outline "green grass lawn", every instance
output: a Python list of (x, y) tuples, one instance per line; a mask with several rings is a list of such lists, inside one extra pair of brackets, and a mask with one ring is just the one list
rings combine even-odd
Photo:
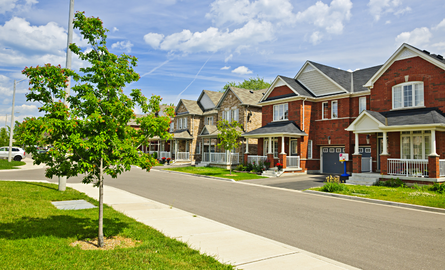
[(166, 170), (176, 171), (194, 174), (211, 176), (214, 177), (218, 177), (232, 179), (236, 181), (243, 180), (254, 179), (267, 178), (265, 177), (254, 174), (248, 173), (240, 173), (232, 171), (232, 175), (231, 176), (229, 170), (221, 168), (213, 167), (197, 167), (189, 166), (187, 167), (176, 167), (165, 169)]
[(186, 244), (166, 237), (157, 231), (104, 205), (104, 231), (105, 237), (114, 236), (120, 236), (142, 241), (133, 248), (117, 248), (113, 250), (83, 250), (78, 247), (73, 247), (69, 245), (77, 240), (92, 239), (97, 237), (98, 223), (98, 209), (70, 210), (59, 210), (52, 205), (50, 201), (57, 201), (83, 199), (97, 206), (98, 202), (88, 197), (84, 194), (69, 188), (64, 192), (59, 192), (57, 186), (52, 184), (0, 181), (0, 269), (156, 269), (234, 269), (229, 265), (223, 265), (210, 256), (201, 255), (198, 251), (188, 248)]
[[(374, 186), (367, 186), (345, 185), (345, 189), (342, 191), (335, 191), (334, 193), (366, 198), (397, 202), (426, 206), (441, 208), (445, 208), (445, 193), (440, 194), (440, 193), (428, 190), (428, 186), (418, 187), (396, 187)], [(312, 188), (309, 190), (314, 190), (321, 191), (322, 187)]]
[(6, 159), (0, 159), (0, 170), (13, 169), (18, 169), (17, 166), (22, 166), (26, 164), (25, 162), (19, 161), (14, 161), (8, 162), (8, 160)]

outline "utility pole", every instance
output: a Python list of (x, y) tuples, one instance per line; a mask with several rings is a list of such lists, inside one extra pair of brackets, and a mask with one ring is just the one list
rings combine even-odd
[[(72, 42), (73, 30), (74, 4), (74, 0), (70, 0), (69, 14), (68, 31), (67, 46), (66, 63), (66, 67), (67, 69), (71, 69), (72, 54), (70, 48), (69, 50), (69, 46)], [(59, 176), (58, 181), (58, 190), (61, 191), (65, 191), (66, 189), (66, 176)], [(66, 96), (64, 102), (66, 106), (69, 106), (68, 102), (68, 98), (70, 94), (70, 85), (71, 77), (68, 77), (68, 79), (66, 91)]]
[(5, 130), (7, 127), (7, 118), (8, 114), (6, 114), (5, 125)]
[(9, 145), (8, 162), (11, 162), (12, 156), (12, 143), (14, 127), (14, 113), (15, 99), (16, 87), (17, 83), (23, 81), (27, 79), (23, 79), (19, 81), (14, 80), (13, 95), (12, 106), (11, 119), (10, 132)]

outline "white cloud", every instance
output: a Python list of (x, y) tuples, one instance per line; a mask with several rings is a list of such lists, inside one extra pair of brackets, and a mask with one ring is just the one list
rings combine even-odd
[(206, 18), (211, 19), (216, 26), (220, 26), (226, 23), (230, 23), (241, 24), (246, 23), (252, 20), (263, 20), (280, 23), (292, 23), (295, 19), (292, 11), (293, 7), (289, 0), (276, 0), (272, 1), (268, 0), (259, 0), (251, 2), (248, 0), (217, 0), (212, 3), (210, 12), (206, 14)]
[[(3, 104), (10, 104), (11, 102), (11, 100), (7, 98), (6, 97), (3, 101)], [(1, 91), (1, 86), (0, 88), (0, 93)]]
[(401, 15), (407, 12), (411, 12), (409, 11), (413, 10), (409, 7), (404, 8), (400, 7), (402, 4), (402, 0), (370, 0), (368, 4), (369, 10), (369, 11), (374, 18), (375, 21), (379, 21), (382, 15), (388, 13), (392, 13), (397, 16)]
[(220, 69), (222, 70), (226, 70), (230, 69), (230, 66), (225, 66)]
[(163, 34), (153, 33), (149, 33), (144, 36), (144, 40), (147, 44), (151, 46), (155, 49), (158, 49), (161, 42), (164, 38), (164, 36)]
[(414, 46), (421, 46), (427, 44), (432, 36), (432, 34), (431, 33), (427, 27), (423, 27), (421, 28), (417, 28), (410, 32), (404, 32), (398, 35), (395, 40), (398, 44), (403, 43), (408, 43)]
[(131, 47), (133, 47), (133, 44), (129, 41), (120, 41), (120, 42), (113, 43), (111, 47), (114, 49), (120, 49), (126, 51), (124, 52), (130, 53), (131, 51)]
[[(352, 2), (349, 0), (333, 0), (329, 5), (322, 3), (324, 2), (319, 1), (302, 12), (298, 12), (296, 16), (297, 21), (303, 23), (309, 23), (314, 25), (318, 28), (324, 29), (328, 34), (343, 34), (344, 22), (349, 21), (351, 16)], [(315, 31), (310, 37), (310, 41), (314, 44), (318, 44), (321, 40), (324, 35), (319, 31)]]
[(233, 56), (233, 54), (231, 54), (225, 58), (225, 62), (227, 63), (228, 61), (232, 60)]
[(387, 24), (391, 24), (391, 22), (392, 21), (388, 20), (384, 23)]
[(116, 27), (113, 27), (112, 32), (116, 32), (120, 30)]
[(232, 69), (232, 73), (234, 73), (242, 75), (250, 74), (253, 72), (246, 67), (244, 66), (239, 66), (239, 67), (233, 70)]
[(319, 44), (323, 36), (319, 31), (317, 31), (313, 33), (310, 37), (310, 42), (314, 45), (315, 45)]
[(436, 26), (432, 28), (436, 30), (437, 29), (439, 29), (444, 28), (445, 30), (445, 19), (444, 19)]
[(33, 4), (37, 4), (39, 2), (36, 0), (1, 0), (0, 3), (0, 14), (5, 14), (6, 12), (15, 11), (20, 12), (24, 11), (28, 11), (32, 6)]
[(432, 45), (434, 47), (439, 49), (440, 50), (445, 50), (445, 42), (438, 42), (440, 43), (436, 43)]

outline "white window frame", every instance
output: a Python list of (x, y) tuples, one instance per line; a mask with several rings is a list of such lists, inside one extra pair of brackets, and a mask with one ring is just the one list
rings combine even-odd
[[(274, 138), (272, 138), (272, 151), (274, 158), (278, 158), (278, 139)], [(269, 138), (265, 138), (263, 141), (263, 155), (267, 155), (269, 153), (268, 149), (269, 143)]]
[(333, 100), (335, 101), (331, 101), (331, 119), (335, 119), (338, 118), (338, 104), (339, 104), (337, 100)]
[[(408, 82), (399, 84), (392, 87), (392, 108), (395, 109), (413, 108), (420, 107), (424, 107), (424, 83), (421, 81), (411, 81), (413, 82)], [(411, 93), (410, 91), (411, 98), (406, 100), (411, 102), (411, 106), (405, 104), (405, 89), (403, 88), (410, 86), (411, 86)], [(400, 100), (395, 97), (396, 95), (396, 91), (400, 91), (399, 96), (400, 94)], [(420, 102), (419, 100), (416, 106), (416, 97), (417, 97), (416, 93), (419, 94)], [(415, 86), (419, 86), (418, 90)]]
[(186, 129), (187, 129), (187, 117), (186, 117), (184, 118), (183, 119), (184, 124), (183, 122), (183, 128)]
[(205, 125), (213, 125), (213, 116), (207, 116), (205, 119)]
[[(417, 131), (400, 132), (400, 154), (403, 160), (403, 139), (404, 137), (408, 137), (410, 141), (410, 157), (407, 159), (414, 159), (414, 142), (413, 138), (416, 137), (422, 137), (422, 158), (420, 159), (428, 159), (428, 157), (431, 151), (431, 131), (427, 130), (419, 132)], [(429, 150), (427, 154), (426, 152), (426, 142), (428, 141), (430, 149)]]
[(308, 150), (307, 154), (307, 158), (310, 159), (314, 158), (313, 157), (313, 142), (312, 140), (308, 140), (307, 150)]
[(328, 102), (322, 102), (322, 119), (329, 119), (325, 117), (325, 105), (327, 105), (326, 108), (327, 111), (328, 109)]
[[(298, 155), (298, 139), (290, 139), (289, 142), (289, 155), (292, 156), (294, 154), (295, 154)], [(297, 151), (294, 153), (293, 153), (293, 149), (292, 146), (293, 142), (297, 143)]]
[(360, 97), (359, 100), (359, 114), (363, 111), (367, 109), (366, 106), (366, 97)]
[(170, 124), (170, 132), (174, 131), (174, 122), (173, 120)]
[(273, 121), (287, 121), (288, 119), (288, 103), (284, 103), (282, 104), (274, 105), (273, 108)]

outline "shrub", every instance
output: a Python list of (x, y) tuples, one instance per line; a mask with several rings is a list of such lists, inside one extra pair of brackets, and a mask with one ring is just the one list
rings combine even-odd
[(246, 171), (252, 171), (253, 169), (253, 164), (249, 163), (248, 163), (246, 167)]
[(239, 164), (235, 169), (235, 170), (240, 171), (244, 171), (245, 166), (244, 166), (241, 164)]
[(377, 182), (375, 185), (378, 186), (395, 187), (406, 187), (406, 185), (403, 181), (398, 178), (395, 179), (391, 178), (390, 180), (382, 181)]
[(328, 192), (335, 192), (344, 191), (348, 189), (348, 187), (344, 184), (342, 184), (334, 182), (329, 182), (325, 184), (320, 188), (321, 191)]
[(157, 159), (157, 152), (154, 152), (152, 155), (154, 159)]
[(432, 191), (434, 191), (441, 194), (445, 193), (445, 184), (434, 183), (432, 187), (429, 189)]

